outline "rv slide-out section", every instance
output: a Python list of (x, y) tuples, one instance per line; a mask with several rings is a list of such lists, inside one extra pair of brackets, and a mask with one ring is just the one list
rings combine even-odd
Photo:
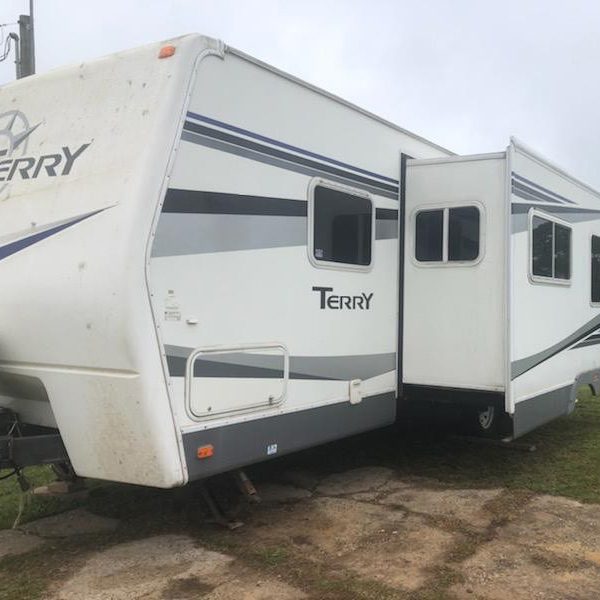
[(407, 169), (404, 305), (403, 381), (406, 386), (426, 386), (503, 393), (505, 388), (505, 326), (506, 186), (505, 181), (506, 161), (504, 153), (478, 156), (409, 161)]
[(474, 417), (473, 422), (481, 432), (517, 437), (552, 419), (573, 411), (578, 386), (590, 384), (596, 393), (600, 392), (600, 194), (514, 140), (504, 153), (408, 161), (406, 185), (406, 217), (403, 303), (404, 327), (401, 377), (405, 402), (441, 401)]
[(466, 409), (469, 417), (492, 411), (501, 416), (505, 411), (506, 394), (507, 228), (506, 176), (507, 164), (505, 153), (407, 161), (404, 257), (402, 367), (403, 396), (406, 404), (434, 402), (434, 409), (442, 402), (458, 410)]

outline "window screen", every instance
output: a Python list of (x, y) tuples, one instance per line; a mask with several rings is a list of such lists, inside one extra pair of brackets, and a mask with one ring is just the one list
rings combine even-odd
[(591, 301), (594, 303), (600, 303), (600, 236), (592, 236), (591, 247)]
[(315, 259), (325, 261), (357, 265), (368, 266), (371, 262), (373, 208), (370, 199), (322, 186), (316, 186), (314, 190), (313, 205), (314, 209), (313, 218), (313, 250)]
[(479, 210), (473, 206), (449, 209), (448, 236), (448, 261), (471, 261), (476, 259), (479, 254), (479, 229), (480, 225), (479, 220)]
[(532, 271), (533, 275), (545, 277), (552, 277), (553, 271), (553, 224), (552, 222), (537, 216), (533, 216), (532, 223)]
[(556, 223), (554, 225), (555, 238), (554, 259), (554, 264), (555, 268), (554, 273), (554, 278), (567, 280), (571, 278), (570, 267), (571, 239), (571, 229)]
[(415, 249), (415, 256), (418, 261), (426, 262), (443, 260), (443, 210), (420, 211), (416, 216)]
[(567, 227), (536, 215), (533, 215), (532, 222), (531, 266), (533, 275), (561, 280), (569, 280), (571, 276), (571, 229)]

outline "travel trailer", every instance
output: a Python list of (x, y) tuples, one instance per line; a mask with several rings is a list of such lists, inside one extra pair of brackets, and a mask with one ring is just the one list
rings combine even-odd
[(221, 43), (199, 35), (190, 35), (24, 79), (1, 88), (0, 102), (0, 402), (12, 429), (0, 441), (3, 465), (69, 461), (76, 475), (160, 487), (171, 487), (394, 422), (405, 405), (450, 406), (464, 413), (481, 431), (511, 439), (572, 410), (578, 385), (600, 389), (600, 195), (514, 140), (504, 152), (462, 157)]

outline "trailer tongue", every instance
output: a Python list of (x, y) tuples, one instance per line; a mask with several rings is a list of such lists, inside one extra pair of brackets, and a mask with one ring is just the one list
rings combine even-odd
[(57, 430), (27, 425), (20, 423), (17, 415), (8, 409), (0, 408), (0, 470), (9, 468), (10, 472), (5, 477), (16, 474), (23, 490), (28, 489), (29, 485), (22, 474), (22, 469), (26, 467), (43, 464), (60, 465), (69, 461), (68, 456), (60, 435)]

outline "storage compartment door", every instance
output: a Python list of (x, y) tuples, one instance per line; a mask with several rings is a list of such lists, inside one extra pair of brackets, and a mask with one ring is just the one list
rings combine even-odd
[(275, 344), (197, 349), (188, 358), (186, 369), (186, 401), (189, 413), (198, 418), (208, 418), (230, 413), (279, 405), (285, 400), (289, 371), (289, 353), (283, 345)]

